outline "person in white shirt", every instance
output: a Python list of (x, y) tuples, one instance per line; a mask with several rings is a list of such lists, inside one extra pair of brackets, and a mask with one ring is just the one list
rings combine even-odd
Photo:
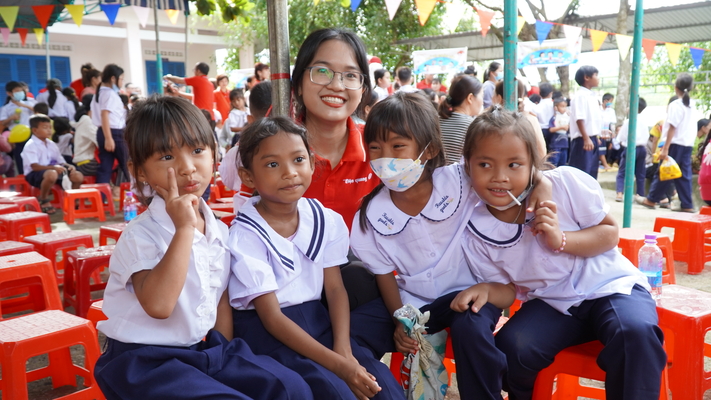
[(539, 86), (541, 101), (533, 108), (544, 136), (548, 150), (550, 151), (551, 145), (551, 135), (549, 130), (551, 118), (555, 117), (554, 116), (553, 91), (553, 86), (547, 82), (542, 82)]
[(95, 157), (95, 151), (98, 146), (97, 133), (98, 127), (93, 124), (91, 117), (91, 106), (93, 95), (89, 94), (82, 97), (82, 105), (79, 109), (76, 121), (69, 121), (75, 130), (74, 137), (74, 148), (73, 163), (84, 176), (95, 176), (98, 170), (99, 164)]
[[(598, 355), (597, 363), (606, 373), (605, 386), (608, 399), (655, 399), (659, 397), (662, 370), (666, 367), (666, 357), (654, 299), (646, 276), (616, 250), (619, 228), (611, 216), (602, 190), (596, 180), (578, 169), (563, 166), (541, 173), (552, 182), (552, 199), (537, 203), (541, 207), (533, 213), (523, 210), (531, 200), (524, 193), (535, 181), (534, 172), (543, 169), (544, 157), (535, 157), (536, 139), (533, 131), (519, 114), (502, 110), (485, 112), (476, 119), (469, 130), (464, 152), (473, 188), (479, 198), (462, 239), (465, 257), (476, 278), (483, 281), (515, 285), (517, 298), (524, 302), (495, 337), (497, 348), (506, 353), (507, 365), (506, 380), (509, 396), (516, 399), (531, 399), (538, 372), (550, 365), (558, 353), (565, 348), (595, 340), (601, 341), (606, 348)], [(500, 151), (504, 143), (508, 151)], [(519, 203), (510, 201), (515, 195)]]
[(610, 93), (605, 93), (602, 98), (602, 121), (599, 152), (600, 162), (600, 167), (605, 173), (613, 169), (610, 165), (616, 161), (616, 151), (610, 147), (613, 132), (616, 131), (615, 126), (617, 122), (616, 114), (613, 106), (615, 97)]
[(33, 107), (37, 102), (32, 99), (28, 99), (22, 85), (18, 82), (14, 81), (10, 81), (5, 86), (7, 96), (7, 100), (0, 110), (0, 124), (11, 130), (18, 124), (29, 126), (29, 118), (34, 114)]
[(48, 104), (49, 108), (48, 117), (59, 117), (74, 118), (69, 116), (68, 117), (67, 106), (68, 99), (61, 93), (61, 83), (57, 78), (52, 78), (47, 81), (46, 91), (39, 94), (36, 98), (36, 102)]
[(411, 93), (419, 90), (412, 84), (414, 79), (411, 68), (406, 67), (401, 67), (396, 71), (397, 75), (400, 86), (399, 91), (406, 93)]
[(600, 138), (602, 122), (602, 112), (599, 100), (591, 88), (599, 86), (598, 70), (592, 66), (581, 66), (576, 73), (575, 80), (580, 86), (575, 96), (571, 99), (570, 110), (570, 137), (571, 141), (569, 159), (569, 165), (582, 170), (586, 172), (594, 178), (598, 176)]
[[(646, 146), (650, 136), (648, 127), (638, 118), (636, 126), (635, 143), (635, 166), (634, 164), (636, 187), (636, 194), (641, 197), (645, 197), (646, 163)], [(619, 168), (616, 179), (616, 201), (620, 202), (623, 201), (625, 173), (626, 169), (629, 125), (629, 119), (625, 119), (621, 127), (617, 138), (621, 145), (621, 159)], [(647, 105), (645, 99), (640, 97), (638, 104), (638, 114), (641, 114)]]
[(565, 98), (559, 97), (553, 101), (555, 108), (555, 115), (551, 118), (549, 123), (550, 141), (550, 146), (549, 150), (552, 154), (548, 157), (548, 162), (557, 167), (558, 166), (566, 165), (568, 161), (569, 142), (568, 133), (570, 125), (570, 117), (567, 110), (567, 102)]
[(693, 202), (692, 191), (692, 179), (691, 156), (696, 135), (696, 122), (693, 118), (693, 109), (689, 92), (693, 89), (693, 79), (691, 75), (686, 73), (680, 73), (677, 78), (675, 84), (675, 91), (678, 99), (669, 104), (666, 119), (663, 126), (662, 137), (666, 139), (658, 159), (661, 164), (670, 155), (678, 164), (683, 174), (680, 178), (662, 181), (656, 173), (647, 198), (637, 201), (642, 205), (648, 208), (655, 208), (656, 204), (663, 198), (670, 184), (674, 184), (681, 202), (681, 211), (688, 212), (696, 212)]
[(390, 72), (385, 69), (381, 68), (382, 69), (375, 70), (373, 74), (374, 78), (375, 85), (374, 90), (378, 97), (378, 102), (383, 100), (390, 95), (389, 90), (391, 83), (390, 76)]

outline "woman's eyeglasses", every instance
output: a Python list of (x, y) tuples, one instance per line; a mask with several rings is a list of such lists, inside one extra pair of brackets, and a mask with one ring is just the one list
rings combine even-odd
[(362, 88), (364, 81), (364, 75), (361, 73), (352, 71), (338, 72), (334, 71), (329, 68), (321, 66), (313, 66), (305, 68), (311, 72), (309, 76), (312, 83), (325, 86), (330, 84), (333, 80), (336, 74), (339, 74), (341, 82), (346, 89), (355, 90)]

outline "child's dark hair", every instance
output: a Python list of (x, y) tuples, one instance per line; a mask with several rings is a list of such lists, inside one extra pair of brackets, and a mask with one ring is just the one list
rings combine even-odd
[(82, 116), (87, 115), (90, 110), (90, 105), (93, 98), (93, 94), (87, 94), (82, 97), (82, 105), (78, 108), (77, 109), (74, 118), (77, 123), (80, 120)]
[(539, 94), (535, 94), (530, 95), (529, 98), (530, 101), (535, 104), (539, 104), (542, 99), (542, 98)]
[[(11, 93), (17, 88), (21, 88), (23, 87), (21, 83), (16, 81), (10, 81), (6, 83), (5, 88), (6, 92)], [(8, 103), (13, 99), (9, 96), (7, 96), (5, 103), (6, 104)]]
[(412, 77), (412, 70), (408, 67), (400, 67), (397, 71), (397, 76), (402, 85), (410, 81)]
[(690, 74), (686, 73), (680, 73), (677, 77), (675, 84), (676, 89), (683, 93), (682, 101), (685, 107), (690, 107), (690, 97), (689, 93), (693, 88), (693, 78)]
[[(517, 78), (513, 78), (517, 86), (517, 98), (520, 98), (526, 95), (526, 89), (525, 85), (522, 81)], [(504, 81), (502, 80), (495, 83), (495, 93), (503, 99), (504, 95)]]
[[(704, 150), (710, 141), (711, 139), (711, 134), (707, 134), (703, 141), (699, 145), (696, 156), (699, 162), (703, 161), (703, 156)], [(697, 132), (701, 130), (704, 127), (710, 124), (711, 120), (707, 119), (700, 119), (697, 123)]]
[(75, 90), (71, 87), (67, 87), (63, 89), (62, 90), (62, 94), (70, 101), (74, 104), (75, 110), (77, 110), (80, 106)]
[(45, 103), (36, 103), (33, 107), (33, 112), (36, 114), (40, 114), (47, 115), (49, 112), (49, 106)]
[[(426, 149), (435, 156), (425, 164), (424, 179), (430, 179), (434, 170), (446, 164), (437, 112), (431, 101), (421, 94), (397, 92), (377, 103), (369, 113), (364, 130), (364, 142), (368, 144), (377, 140), (387, 141), (391, 132), (416, 142), (418, 154)], [(366, 230), (366, 211), (369, 203), (383, 187), (382, 181), (378, 186), (363, 198), (360, 208), (360, 223), (361, 229)]]
[(30, 128), (38, 128), (40, 123), (51, 123), (52, 120), (47, 115), (43, 114), (33, 114), (35, 115), (31, 116), (29, 120)]
[(375, 83), (376, 87), (378, 85), (378, 81), (383, 78), (388, 71), (386, 69), (382, 68), (380, 69), (378, 69), (373, 72), (373, 76)]
[(235, 100), (239, 99), (243, 99), (245, 98), (243, 89), (238, 88), (234, 88), (236, 89), (231, 90), (229, 94), (230, 103), (231, 103)]
[(214, 120), (211, 112), (207, 110), (203, 109), (200, 109), (201, 112), (208, 122), (208, 125), (209, 123), (211, 129), (214, 131), (216, 124), (215, 120)]
[(613, 99), (614, 99), (615, 96), (610, 93), (605, 93), (602, 98), (603, 104), (604, 106), (604, 103)]
[[(288, 118), (282, 117), (265, 117), (247, 126), (242, 132), (239, 143), (239, 157), (245, 169), (251, 170), (254, 156), (259, 150), (260, 143), (265, 139), (276, 135), (281, 132), (297, 135), (302, 139), (305, 147), (311, 156), (306, 130), (303, 126), (297, 124)], [(241, 166), (237, 165), (238, 169)]]
[(566, 103), (566, 107), (567, 106), (567, 102), (566, 98), (562, 97), (558, 97), (553, 100), (554, 106), (556, 106), (561, 103)]
[(579, 86), (584, 86), (585, 82), (585, 77), (591, 77), (599, 72), (594, 66), (586, 65), (580, 67), (576, 72), (575, 76), (575, 80)]
[[(186, 146), (194, 147), (205, 146), (211, 150), (214, 158), (216, 154), (216, 143), (213, 131), (210, 127), (205, 117), (198, 108), (185, 99), (169, 96), (159, 97), (155, 95), (135, 103), (127, 119), (124, 134), (129, 153), (129, 157), (132, 162), (132, 174), (137, 177), (137, 171), (142, 168), (148, 159), (157, 153), (165, 153), (175, 146), (179, 147)], [(150, 204), (150, 198), (145, 198), (142, 194), (144, 187), (144, 183), (136, 180), (137, 196), (143, 204)]]
[(46, 84), (47, 91), (49, 95), (48, 100), (49, 107), (52, 108), (56, 102), (57, 98), (57, 90), (61, 89), (61, 83), (57, 78), (54, 78), (47, 80), (47, 86)]
[(70, 133), (72, 129), (71, 125), (68, 118), (64, 117), (52, 117), (54, 133), (51, 139), (55, 142), (58, 142), (59, 136)]
[(129, 98), (126, 94), (120, 93), (119, 92), (119, 97), (122, 102), (123, 105), (125, 110), (128, 110)]
[(647, 104), (647, 103), (645, 99), (641, 97), (639, 97), (638, 104), (638, 113), (640, 113), (644, 111), (645, 108), (646, 110)]
[(265, 117), (272, 104), (272, 86), (271, 81), (263, 81), (253, 87), (250, 91), (250, 112), (256, 121), (257, 120)]
[(552, 84), (547, 82), (541, 82), (539, 86), (539, 91), (541, 98), (546, 98), (553, 93), (553, 89), (554, 89)]
[[(111, 78), (114, 78), (116, 80), (116, 84), (118, 85), (118, 81), (120, 77), (124, 74), (124, 70), (116, 64), (107, 64), (101, 74), (101, 79), (102, 83), (107, 84), (111, 83)], [(97, 103), (99, 102), (100, 86), (96, 91), (94, 98)]]
[(452, 116), (454, 108), (460, 106), (468, 97), (471, 94), (476, 97), (482, 89), (483, 87), (482, 83), (476, 78), (466, 75), (461, 75), (453, 80), (446, 97), (439, 105), (439, 116), (443, 119), (447, 119)]

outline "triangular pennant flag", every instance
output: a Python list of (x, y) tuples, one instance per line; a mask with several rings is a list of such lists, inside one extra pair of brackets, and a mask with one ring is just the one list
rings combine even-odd
[(132, 7), (138, 19), (141, 26), (141, 27), (145, 28), (148, 21), (148, 18), (150, 14), (150, 9), (151, 8), (134, 6)]
[(522, 29), (525, 25), (526, 21), (524, 17), (520, 16), (518, 16), (517, 19), (517, 35), (520, 34), (520, 33)]
[(415, 5), (418, 12), (418, 16), (421, 26), (424, 26), (434, 8), (436, 4), (437, 0), (415, 0)]
[(628, 35), (617, 34), (615, 35), (621, 60), (625, 60), (627, 58), (630, 48), (633, 42), (633, 37)]
[(7, 46), (9, 44), (9, 40), (10, 30), (9, 28), (0, 28), (0, 32), (2, 35), (4, 43)]
[(537, 37), (540, 45), (541, 44), (542, 44), (545, 39), (546, 39), (553, 26), (552, 24), (544, 21), (536, 20), (535, 24)]
[(19, 33), (21, 40), (22, 47), (23, 46), (25, 46), (26, 42), (26, 38), (28, 33), (28, 29), (26, 28), (18, 28), (15, 30)]
[(651, 61), (657, 42), (657, 41), (650, 39), (642, 39), (642, 46), (648, 61)]
[(44, 37), (44, 29), (40, 28), (34, 28), (33, 30), (36, 36), (37, 41), (40, 46), (42, 45)]
[(357, 9), (361, 2), (361, 0), (351, 0), (351, 5), (350, 5), (353, 12)]
[(389, 15), (389, 19), (392, 20), (394, 17), (402, 1), (403, 0), (385, 0), (386, 9), (387, 9)]
[(690, 47), (689, 49), (695, 66), (696, 68), (700, 68), (705, 51), (706, 50), (702, 49)]
[(598, 51), (604, 42), (608, 35), (608, 33), (603, 31), (596, 30), (590, 29), (590, 36), (592, 43), (592, 48), (593, 52), (594, 52)]
[(669, 58), (673, 66), (675, 66), (678, 62), (679, 57), (681, 49), (682, 46), (680, 44), (670, 43), (665, 43)]
[(54, 10), (55, 5), (43, 5), (39, 6), (31, 6), (39, 23), (42, 28), (46, 30), (50, 18)]
[(480, 23), (482, 36), (485, 37), (489, 30), (491, 25), (491, 21), (494, 15), (494, 11), (487, 10), (477, 7), (476, 10), (479, 17), (479, 21)]
[(168, 9), (166, 10), (165, 10), (168, 17), (172, 25), (174, 25), (177, 23), (177, 19), (179, 14), (179, 11), (178, 10)]
[(105, 13), (111, 25), (113, 25), (116, 19), (118, 11), (121, 5), (117, 3), (118, 4), (100, 4), (100, 6), (101, 10)]
[(0, 15), (11, 32), (14, 28), (15, 23), (19, 12), (19, 6), (5, 6), (0, 8)]
[(572, 41), (578, 41), (576, 40), (580, 37), (582, 30), (582, 28), (580, 27), (568, 25), (563, 25), (563, 30), (566, 38), (569, 42)]
[(314, 0), (314, 4), (315, 6), (319, 4), (319, 0)]
[(341, 6), (345, 8), (349, 7), (351, 3), (351, 1), (349, 0), (341, 0), (340, 3)]
[(65, 5), (65, 8), (71, 16), (76, 25), (80, 27), (83, 21), (84, 9), (84, 5)]

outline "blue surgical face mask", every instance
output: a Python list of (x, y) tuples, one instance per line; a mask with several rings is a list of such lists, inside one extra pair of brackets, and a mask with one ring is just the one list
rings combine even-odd
[(17, 91), (19, 92), (14, 92), (13, 95), (14, 100), (18, 101), (22, 101), (24, 100), (26, 96), (24, 92), (25, 91)]
[(613, 105), (611, 104), (613, 103), (609, 102), (605, 104), (606, 107), (610, 107)]
[(504, 77), (503, 72), (498, 72), (500, 73), (497, 73), (496, 77), (497, 81), (503, 80)]
[(116, 84), (112, 84), (112, 88), (115, 93), (119, 93), (120, 89)]

